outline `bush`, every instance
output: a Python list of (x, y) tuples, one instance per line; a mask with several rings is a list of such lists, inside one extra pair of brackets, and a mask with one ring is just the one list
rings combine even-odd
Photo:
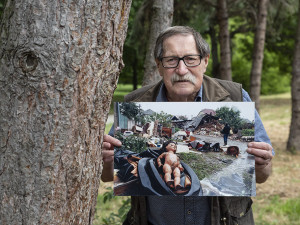
[(138, 153), (145, 151), (148, 149), (146, 143), (147, 139), (142, 137), (140, 137), (133, 135), (129, 136), (125, 138), (121, 133), (117, 133), (116, 132), (115, 137), (122, 142), (122, 144), (121, 149), (128, 150)]
[(242, 132), (242, 136), (254, 136), (254, 129), (243, 129)]
[(101, 211), (100, 205), (104, 208), (101, 210), (105, 210), (105, 209), (104, 205), (109, 206), (107, 205), (116, 204), (118, 207), (119, 205), (118, 210), (114, 210), (110, 211), (110, 213), (105, 216), (103, 216), (99, 217), (97, 213), (96, 215), (96, 219), (93, 224), (110, 225), (115, 225), (122, 224), (125, 220), (128, 212), (130, 208), (131, 204), (130, 205), (131, 199), (128, 197), (113, 196), (113, 189), (109, 187), (110, 188), (106, 188), (107, 190), (103, 195), (99, 195), (97, 200), (98, 202), (96, 210), (100, 210)]

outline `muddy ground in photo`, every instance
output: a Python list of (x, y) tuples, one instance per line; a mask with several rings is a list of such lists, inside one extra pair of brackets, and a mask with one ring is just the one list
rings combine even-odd
[[(189, 165), (197, 175), (199, 179), (205, 196), (255, 196), (256, 193), (255, 188), (254, 161), (254, 157), (250, 155), (246, 152), (247, 146), (247, 142), (228, 139), (228, 146), (238, 146), (240, 153), (237, 157), (225, 154), (225, 152), (211, 152), (189, 151), (189, 153), (179, 153), (180, 159)], [(195, 135), (197, 141), (204, 141), (212, 144), (219, 143), (222, 148), (223, 136)], [(225, 147), (223, 151), (227, 151)], [(184, 143), (178, 143), (179, 145)]]

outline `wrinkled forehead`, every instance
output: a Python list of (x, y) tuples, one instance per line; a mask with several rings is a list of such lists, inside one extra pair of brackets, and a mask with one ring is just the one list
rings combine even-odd
[(193, 54), (198, 54), (198, 51), (194, 37), (192, 34), (175, 34), (177, 35), (173, 35), (165, 39), (163, 43), (162, 55), (164, 56), (167, 54), (173, 54), (183, 52)]

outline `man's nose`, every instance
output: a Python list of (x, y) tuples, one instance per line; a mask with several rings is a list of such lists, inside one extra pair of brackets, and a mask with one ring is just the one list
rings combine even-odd
[(188, 69), (183, 60), (182, 58), (180, 61), (179, 59), (179, 63), (176, 69), (177, 74), (181, 75), (185, 75), (188, 71)]

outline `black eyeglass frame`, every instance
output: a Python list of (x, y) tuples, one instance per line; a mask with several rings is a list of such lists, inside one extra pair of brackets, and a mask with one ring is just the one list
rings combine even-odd
[[(182, 60), (187, 67), (195, 67), (201, 64), (202, 57), (199, 53), (198, 55), (188, 55), (181, 57), (170, 56), (166, 57), (161, 57), (160, 60), (162, 64), (163, 67), (166, 68), (174, 68), (178, 67), (180, 60)], [(198, 56), (200, 57), (200, 61), (199, 64), (190, 66), (191, 65), (187, 65), (184, 59), (184, 58), (189, 57), (191, 56)], [(164, 66), (163, 61), (164, 58), (177, 58), (178, 60), (177, 65), (175, 66), (170, 67)]]

